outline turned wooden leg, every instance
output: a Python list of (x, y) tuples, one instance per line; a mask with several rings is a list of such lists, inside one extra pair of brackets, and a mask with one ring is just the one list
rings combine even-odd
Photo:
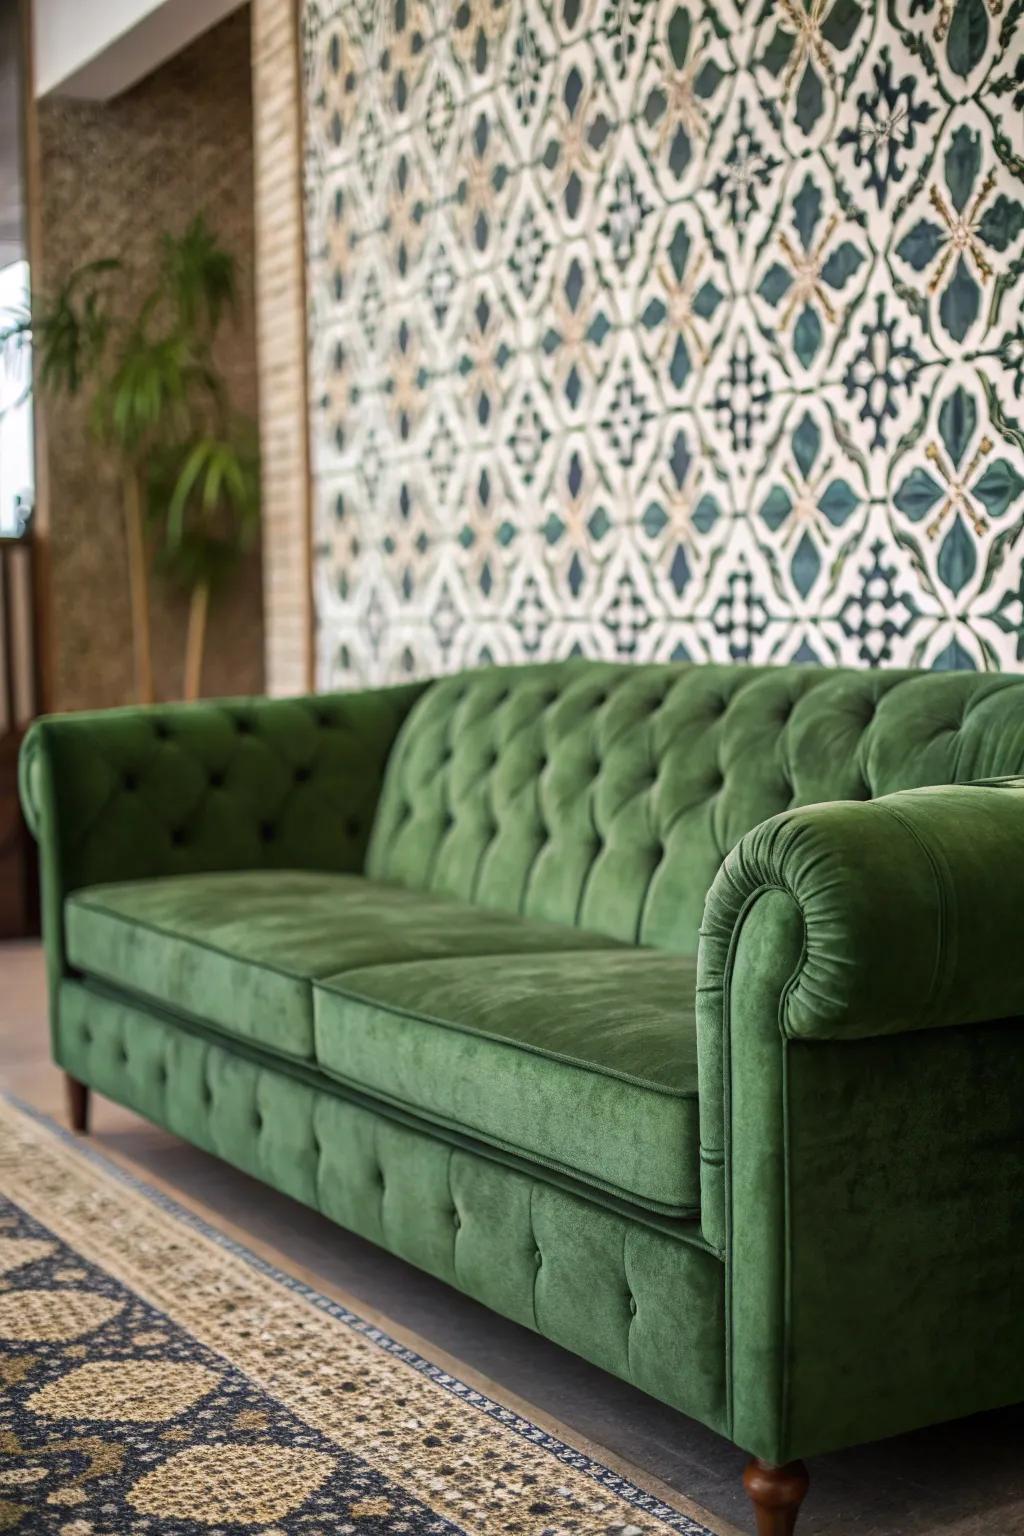
[(756, 1512), (758, 1536), (793, 1536), (800, 1507), (808, 1491), (809, 1477), (805, 1464), (799, 1461), (780, 1466), (774, 1466), (754, 1457), (748, 1464), (744, 1473), (744, 1485)]
[(75, 1079), (69, 1074), (65, 1073), (65, 1078), (69, 1118), (71, 1127), (76, 1133), (87, 1133), (89, 1117), (89, 1087)]

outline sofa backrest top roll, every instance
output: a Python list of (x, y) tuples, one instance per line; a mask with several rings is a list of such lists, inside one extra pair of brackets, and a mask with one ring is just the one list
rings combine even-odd
[(369, 851), (369, 875), (550, 921), (579, 925), (621, 940), (695, 953), (705, 895), (727, 853), (752, 827), (787, 808), (836, 799), (867, 799), (899, 789), (1024, 772), (1024, 678), (1010, 675), (676, 664), (635, 665), (577, 660), (524, 667), (484, 669), (439, 680), (415, 704), (392, 751)]

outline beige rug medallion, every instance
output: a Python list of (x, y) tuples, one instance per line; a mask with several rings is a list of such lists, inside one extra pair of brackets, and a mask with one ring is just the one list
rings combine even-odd
[(200, 1218), (36, 1115), (0, 1099), (0, 1529), (24, 1536), (243, 1536), (398, 1536), (664, 1536), (719, 1536), (727, 1528), (674, 1497), (670, 1501), (523, 1412), (477, 1388), (294, 1276), (283, 1273)]

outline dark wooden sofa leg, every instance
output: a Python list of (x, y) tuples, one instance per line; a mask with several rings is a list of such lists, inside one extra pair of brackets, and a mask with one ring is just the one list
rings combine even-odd
[(756, 1512), (758, 1536), (793, 1536), (800, 1507), (808, 1491), (809, 1477), (806, 1466), (799, 1461), (780, 1466), (773, 1466), (754, 1457), (748, 1464), (744, 1473), (744, 1485)]
[(65, 1073), (65, 1078), (69, 1118), (71, 1127), (76, 1133), (87, 1133), (89, 1126), (89, 1087)]

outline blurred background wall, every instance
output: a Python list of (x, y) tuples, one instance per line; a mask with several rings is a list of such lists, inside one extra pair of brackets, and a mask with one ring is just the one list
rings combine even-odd
[[(36, 280), (45, 290), (83, 261), (115, 254), (139, 272), (142, 290), (162, 230), (181, 231), (197, 211), (205, 210), (215, 230), (237, 259), (240, 285), (237, 325), (229, 328), (219, 355), (236, 409), (255, 417), (258, 405), (254, 299), (253, 115), (250, 11), (244, 5), (139, 82), (109, 100), (66, 99), (62, 94), (44, 96), (38, 104), (40, 262)], [(116, 705), (131, 699), (132, 677), (125, 543), (117, 475), (89, 432), (89, 398), (44, 401), (48, 477), (48, 533), (52, 616), (51, 708), (67, 709)], [(207, 695), (259, 692), (264, 680), (260, 556), (256, 550), (212, 608), (203, 686)], [(157, 696), (180, 696), (186, 600), (156, 580), (153, 589), (153, 643)]]

